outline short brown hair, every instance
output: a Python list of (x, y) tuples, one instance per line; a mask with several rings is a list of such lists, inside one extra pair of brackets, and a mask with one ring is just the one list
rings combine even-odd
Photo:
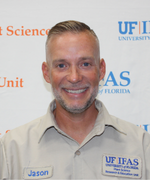
[(87, 32), (85, 31), (90, 32), (98, 41), (98, 39), (95, 33), (89, 26), (84, 23), (77, 21), (69, 20), (71, 21), (66, 21), (58, 23), (50, 29), (48, 34), (46, 43), (47, 45), (48, 41), (52, 35), (59, 35), (66, 32), (78, 33), (83, 32)]

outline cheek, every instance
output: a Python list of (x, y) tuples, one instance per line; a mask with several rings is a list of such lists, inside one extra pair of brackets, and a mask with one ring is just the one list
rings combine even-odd
[(52, 87), (53, 86), (54, 87), (58, 87), (61, 83), (63, 78), (62, 75), (61, 75), (58, 73), (56, 73), (52, 72), (50, 78)]
[(92, 73), (87, 73), (87, 77), (86, 75), (87, 79), (92, 83), (90, 84), (95, 84), (95, 85), (99, 84), (99, 78), (100, 76), (98, 72), (90, 72)]

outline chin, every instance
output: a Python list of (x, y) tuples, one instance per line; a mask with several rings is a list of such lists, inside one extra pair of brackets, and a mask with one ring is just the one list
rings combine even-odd
[(53, 89), (53, 93), (55, 97), (55, 98), (61, 106), (64, 109), (69, 112), (73, 114), (78, 114), (83, 112), (89, 108), (91, 106), (95, 99), (97, 95), (98, 90), (99, 89), (95, 88), (92, 94), (86, 102), (81, 105), (81, 103), (79, 102), (76, 104), (74, 104), (75, 102), (72, 103), (75, 105), (73, 105), (70, 103), (69, 103), (61, 97), (57, 91)]
[(81, 106), (81, 104), (77, 104), (73, 106), (74, 105), (69, 105), (62, 100), (62, 98), (60, 102), (60, 98), (58, 101), (61, 106), (67, 111), (73, 114), (79, 114), (83, 112), (89, 108), (91, 106), (95, 99), (95, 96), (94, 98), (92, 97), (85, 103), (83, 103), (85, 104)]

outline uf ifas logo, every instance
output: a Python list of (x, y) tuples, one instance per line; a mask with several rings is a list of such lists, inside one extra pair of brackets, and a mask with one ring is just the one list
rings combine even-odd
[(125, 155), (104, 155), (103, 158), (103, 167), (102, 171), (104, 175), (116, 176), (121, 177), (136, 178), (141, 178), (141, 159), (140, 157), (136, 157)]
[(138, 163), (138, 159), (134, 158), (130, 158), (120, 157), (106, 156), (105, 155), (106, 160), (106, 163), (110, 163), (114, 164), (115, 162), (115, 164), (126, 165), (132, 165), (136, 166), (140, 163)]
[(124, 21), (120, 21), (118, 22), (119, 26), (119, 33), (124, 35), (125, 34), (133, 35), (133, 34), (135, 31), (139, 33), (136, 34), (149, 34), (150, 32), (150, 21), (126, 21), (122, 22)]

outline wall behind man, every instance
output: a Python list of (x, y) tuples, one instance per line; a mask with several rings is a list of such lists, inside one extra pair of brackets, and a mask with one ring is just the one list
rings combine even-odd
[(46, 113), (48, 105), (53, 98), (50, 85), (45, 82), (42, 76), (41, 65), (45, 58), (45, 44), (47, 32), (52, 26), (61, 21), (70, 20), (76, 20), (84, 22), (94, 29), (100, 40), (101, 57), (105, 59), (107, 66), (107, 72), (104, 80), (100, 84), (98, 99), (102, 100), (110, 113), (120, 118), (133, 123), (150, 132), (150, 115), (149, 111), (150, 107), (150, 56), (150, 4), (149, 0), (128, 0), (124, 1), (116, 0), (76, 0), (72, 1), (68, 0), (42, 0), (38, 1), (34, 0), (5, 0), (7, 1), (0, 0), (0, 87), (0, 137), (6, 133), (7, 131), (24, 124)]

